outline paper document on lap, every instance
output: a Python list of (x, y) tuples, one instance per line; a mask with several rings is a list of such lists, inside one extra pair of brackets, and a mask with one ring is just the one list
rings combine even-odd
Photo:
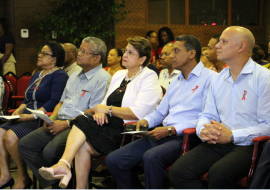
[(34, 110), (27, 108), (26, 109), (34, 114), (41, 119), (50, 124), (50, 123), (54, 123), (53, 122), (47, 115), (47, 113), (46, 115), (43, 111), (39, 110)]

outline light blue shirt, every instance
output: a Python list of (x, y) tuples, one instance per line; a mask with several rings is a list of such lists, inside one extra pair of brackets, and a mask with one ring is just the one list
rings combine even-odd
[(178, 136), (182, 134), (183, 129), (192, 127), (194, 128), (196, 126), (198, 115), (202, 110), (204, 106), (210, 82), (213, 77), (218, 74), (204, 67), (203, 63), (199, 62), (189, 75), (186, 81), (182, 73), (172, 81), (167, 90), (165, 95), (162, 100), (160, 104), (155, 111), (148, 115), (144, 119), (148, 120), (149, 128), (155, 127), (163, 123), (163, 126), (174, 126), (176, 130)]
[(73, 73), (68, 80), (60, 101), (63, 103), (58, 113), (58, 119), (71, 119), (81, 114), (77, 110), (84, 111), (90, 108), (92, 108), (96, 105), (101, 103), (104, 97), (107, 90), (107, 85), (111, 82), (111, 78), (110, 74), (102, 68), (101, 64), (95, 68), (94, 68), (86, 73), (83, 73), (83, 70)]
[(212, 80), (208, 96), (206, 101), (206, 105), (198, 120), (196, 131), (198, 136), (200, 137), (200, 133), (203, 128), (203, 124), (210, 124), (211, 119), (220, 122), (233, 132), (234, 140), (234, 144), (244, 146), (252, 145), (252, 139), (259, 136), (270, 135), (270, 71), (256, 63), (250, 58), (246, 64), (235, 82), (230, 74), (229, 67), (225, 68), (219, 75)]

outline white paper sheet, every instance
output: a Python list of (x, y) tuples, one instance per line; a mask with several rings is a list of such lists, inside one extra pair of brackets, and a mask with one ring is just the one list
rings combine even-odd
[(21, 117), (19, 115), (16, 115), (12, 116), (0, 116), (0, 118), (3, 118), (9, 120), (19, 119)]
[(120, 134), (144, 134), (150, 132), (148, 131), (130, 131), (128, 132), (124, 132)]
[(34, 110), (27, 108), (25, 108), (37, 116), (41, 119), (50, 124), (50, 123), (54, 123), (53, 122), (47, 115), (48, 114), (44, 114), (44, 112), (39, 110)]

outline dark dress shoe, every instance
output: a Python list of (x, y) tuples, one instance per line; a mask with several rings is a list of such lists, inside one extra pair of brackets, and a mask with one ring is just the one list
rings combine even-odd
[(0, 189), (3, 189), (9, 186), (11, 190), (14, 184), (14, 180), (12, 177), (9, 181), (1, 186), (0, 185)]

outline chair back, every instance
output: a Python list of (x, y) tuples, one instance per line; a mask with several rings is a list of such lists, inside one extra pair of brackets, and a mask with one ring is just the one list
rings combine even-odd
[(5, 77), (7, 81), (9, 81), (12, 86), (13, 91), (12, 94), (12, 95), (16, 95), (16, 89), (17, 89), (16, 85), (17, 81), (17, 77), (14, 73), (10, 71), (11, 72), (6, 73)]
[(9, 100), (10, 96), (10, 88), (8, 84), (4, 81), (5, 89), (3, 100), (2, 105), (3, 114), (6, 115), (7, 115), (8, 108), (8, 104), (10, 99)]
[[(24, 74), (18, 79), (17, 84), (17, 94), (15, 95), (20, 96), (24, 96), (25, 91), (27, 88), (29, 82), (31, 78), (31, 74), (30, 73), (26, 73)], [(17, 107), (19, 107), (22, 102), (23, 101), (17, 101), (16, 104)]]

